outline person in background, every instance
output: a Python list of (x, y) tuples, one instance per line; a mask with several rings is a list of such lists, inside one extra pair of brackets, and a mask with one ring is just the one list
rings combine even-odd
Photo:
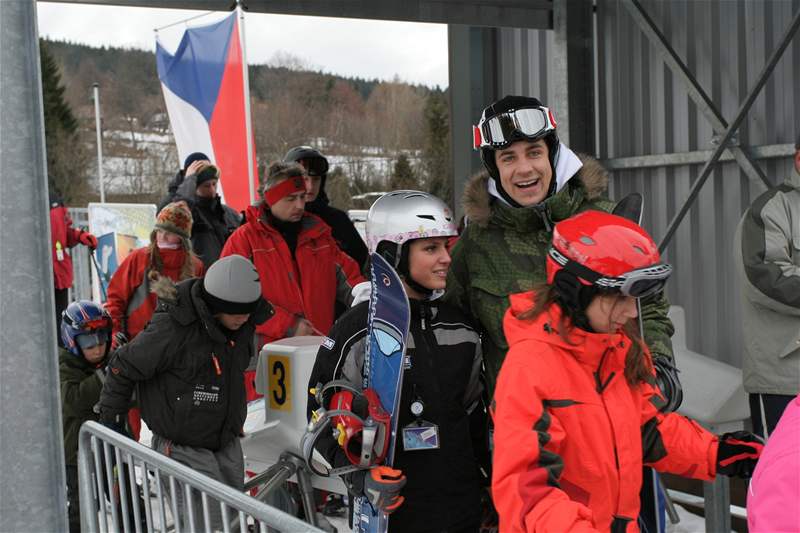
[(367, 258), (367, 247), (347, 214), (343, 211), (331, 206), (325, 188), (329, 166), (327, 158), (319, 151), (309, 146), (298, 146), (289, 150), (284, 157), (284, 162), (291, 163), (298, 163), (305, 169), (309, 184), (305, 210), (319, 217), (331, 227), (333, 237), (341, 249), (355, 261), (361, 269), (365, 268)]
[(167, 197), (168, 202), (184, 201), (190, 208), (193, 220), (191, 239), (193, 250), (208, 269), (220, 256), (221, 250), (229, 237), (241, 223), (241, 216), (232, 208), (224, 204), (218, 192), (220, 176), (220, 169), (210, 163), (205, 155), (198, 152), (187, 157), (185, 164), (185, 175), (175, 189), (175, 193)]
[(174, 196), (176, 195), (179, 187), (183, 182), (186, 176), (192, 175), (197, 173), (201, 165), (210, 163), (209, 157), (204, 152), (193, 152), (185, 158), (183, 167), (178, 170), (173, 178), (168, 185), (168, 191), (166, 195), (161, 201), (158, 206), (159, 211), (165, 206), (173, 201)]
[[(137, 391), (143, 419), (153, 432), (152, 447), (157, 451), (216, 480), (241, 491), (244, 485), (244, 462), (240, 439), (247, 412), (244, 374), (254, 350), (254, 330), (272, 311), (262, 298), (258, 273), (251, 262), (239, 255), (218, 260), (208, 270), (204, 278), (190, 278), (175, 285), (163, 276), (155, 286), (159, 303), (150, 323), (136, 338), (116, 351), (109, 362), (109, 371), (101, 393), (99, 406), (101, 423), (124, 434), (124, 422), (134, 387)], [(192, 506), (197, 530), (222, 529), (219, 505), (210, 506), (210, 523), (205, 523), (200, 498), (196, 497)], [(186, 514), (177, 517), (185, 531), (189, 526)], [(184, 509), (182, 491), (176, 495), (179, 509)]]
[[(194, 277), (201, 277), (204, 271), (202, 263), (193, 253), (191, 242), (192, 216), (184, 202), (167, 204), (158, 214), (155, 226), (151, 233), (149, 246), (135, 250), (125, 258), (113, 275), (108, 286), (105, 307), (113, 321), (112, 349), (133, 339), (144, 329), (156, 309), (157, 298), (152, 288), (163, 275), (176, 283)], [(141, 427), (138, 407), (132, 407), (129, 412), (128, 422), (133, 438), (138, 441)]]
[(237, 254), (251, 259), (259, 272), (263, 297), (275, 307), (275, 316), (259, 327), (260, 346), (282, 338), (304, 335), (326, 335), (334, 322), (334, 307), (337, 301), (348, 307), (352, 301), (351, 290), (354, 285), (363, 281), (358, 265), (337, 246), (329, 226), (318, 217), (305, 211), (306, 199), (305, 173), (300, 165), (277, 162), (269, 166), (263, 188), (263, 202), (247, 209), (246, 216), (247, 222), (230, 237), (222, 252), (222, 257)]
[[(68, 250), (79, 244), (87, 246), (92, 250), (96, 249), (98, 244), (97, 239), (94, 235), (81, 229), (74, 228), (72, 220), (63, 201), (56, 192), (50, 191), (50, 226), (55, 295), (56, 331), (60, 332), (61, 321), (62, 315), (68, 304), (68, 292), (73, 283), (73, 265), (71, 256)], [(61, 343), (61, 338), (58, 334), (59, 344)]]
[(649, 349), (639, 336), (637, 299), (662, 290), (672, 270), (661, 259), (656, 244), (640, 226), (624, 218), (598, 211), (587, 211), (556, 224), (546, 262), (546, 283), (510, 298), (510, 307), (504, 318), (504, 328), (510, 347), (499, 375), (491, 411), (495, 423), (492, 492), (500, 518), (499, 530), (505, 533), (545, 531), (637, 533), (643, 463), (663, 472), (710, 481), (718, 474), (749, 478), (763, 447), (760, 438), (743, 430), (716, 437), (697, 423), (676, 413), (661, 414), (653, 400), (661, 393), (655, 385), (655, 371)]
[(785, 408), (800, 391), (800, 137), (795, 144), (794, 172), (789, 174), (783, 183), (761, 194), (745, 212), (734, 237), (735, 261), (738, 276), (742, 286), (741, 313), (744, 345), (742, 366), (744, 387), (749, 394), (750, 411), (754, 431), (766, 440), (773, 431)]

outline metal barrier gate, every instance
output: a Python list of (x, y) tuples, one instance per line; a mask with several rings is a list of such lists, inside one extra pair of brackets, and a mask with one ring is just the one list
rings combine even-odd
[[(322, 530), (202, 474), (95, 422), (86, 422), (80, 429), (78, 460), (81, 519), (81, 530), (88, 533), (123, 532), (211, 531), (212, 506), (219, 505), (221, 520), (218, 528), (228, 533), (232, 530), (248, 531), (318, 532)], [(198, 527), (200, 517), (196, 515), (195, 498), (199, 498), (204, 528)], [(183, 506), (179, 505), (178, 496), (179, 490), (183, 497)], [(140, 500), (140, 491), (144, 496), (138, 504), (132, 502)], [(172, 524), (167, 520), (168, 509)], [(173, 520), (179, 515), (184, 520)]]

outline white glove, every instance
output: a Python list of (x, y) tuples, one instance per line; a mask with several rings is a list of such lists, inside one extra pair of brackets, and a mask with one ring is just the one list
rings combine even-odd
[(353, 300), (350, 307), (353, 307), (365, 301), (369, 300), (371, 293), (371, 282), (369, 281), (359, 283), (352, 288), (351, 292)]

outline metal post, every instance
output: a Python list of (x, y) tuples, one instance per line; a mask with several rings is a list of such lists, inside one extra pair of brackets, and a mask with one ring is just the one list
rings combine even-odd
[(553, 0), (553, 25), (554, 35), (553, 58), (553, 78), (555, 85), (555, 90), (546, 103), (552, 108), (558, 124), (560, 140), (574, 150), (590, 154), (595, 152), (594, 93), (592, 81), (594, 77), (593, 20), (592, 2), (581, 0)]
[(730, 496), (729, 492), (730, 486), (730, 482), (728, 476), (718, 475), (713, 482), (703, 482), (704, 499), (706, 503), (704, 508), (706, 531), (713, 532), (731, 532)]
[(449, 89), (450, 138), (453, 176), (453, 202), (458, 218), (464, 213), (461, 199), (464, 188), (470, 177), (482, 167), (478, 152), (473, 150), (471, 126), (477, 123), (482, 109), (497, 98), (496, 75), (498, 62), (493, 55), (497, 52), (492, 42), (497, 40), (497, 30), (493, 28), (474, 27), (450, 24), (448, 27)]
[(254, 153), (250, 103), (249, 75), (246, 51), (245, 28), (244, 12), (241, 0), (236, 0), (236, 9), (239, 17), (240, 43), (242, 62), (244, 93), (243, 97), (245, 109), (245, 124), (248, 170), (248, 186), (250, 203), (254, 204), (256, 200), (255, 192)]
[(569, 97), (567, 36), (567, 9), (566, 0), (554, 0), (553, 7), (553, 23), (554, 35), (553, 58), (553, 77), (556, 89), (547, 104), (553, 109), (558, 123), (558, 134), (559, 140), (569, 146), (570, 142), (570, 120)]
[[(727, 129), (728, 125), (710, 98), (660, 30), (649, 16), (638, 0), (623, 0), (624, 6), (654, 47), (660, 52), (669, 68), (684, 84), (690, 97), (711, 124), (714, 131), (719, 134)], [(752, 157), (738, 146), (729, 146), (728, 148), (744, 172), (753, 180), (763, 182), (769, 189), (772, 185)]]
[(100, 203), (105, 203), (103, 168), (102, 147), (102, 138), (101, 121), (99, 97), (99, 84), (95, 82), (92, 86), (95, 112), (96, 124), (97, 163), (100, 198)]
[(800, 24), (800, 10), (798, 10), (781, 39), (778, 46), (765, 66), (756, 83), (741, 106), (734, 119), (727, 129), (718, 146), (694, 183), (687, 198), (679, 211), (669, 224), (666, 233), (659, 246), (659, 251), (663, 252), (696, 198), (700, 190), (709, 176), (713, 167), (724, 151), (758, 95), (786, 49), (790, 43)]
[(53, 269), (51, 256), (42, 90), (35, 1), (0, 2), (0, 130), (0, 224), (4, 229), (0, 234), (0, 350), (5, 363), (0, 369), (0, 448), (0, 531), (68, 531), (56, 339)]

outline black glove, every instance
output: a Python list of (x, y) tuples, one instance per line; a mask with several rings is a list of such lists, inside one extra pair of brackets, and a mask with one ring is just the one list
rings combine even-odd
[(717, 460), (717, 473), (733, 477), (747, 478), (751, 477), (758, 459), (764, 447), (763, 440), (758, 436), (746, 431), (739, 431), (724, 434), (720, 437)]
[(125, 423), (125, 415), (118, 415), (111, 417), (101, 418), (100, 423), (104, 426), (126, 437), (131, 438), (131, 434), (127, 431)]
[(113, 335), (111, 349), (112, 351), (117, 349), (128, 343), (129, 341), (128, 337), (121, 331), (119, 331)]
[(401, 506), (405, 498), (399, 494), (401, 490), (406, 483), (406, 478), (402, 471), (385, 466), (378, 466), (366, 472), (364, 478), (363, 493), (368, 499), (374, 509), (379, 509), (383, 512), (388, 514), (394, 511)]

